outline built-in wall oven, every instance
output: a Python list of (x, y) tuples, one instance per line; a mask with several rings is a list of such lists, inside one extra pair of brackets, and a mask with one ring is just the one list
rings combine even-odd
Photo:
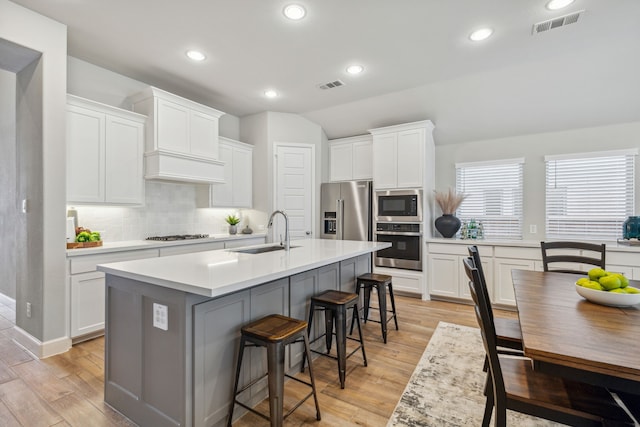
[(375, 253), (374, 260), (376, 266), (406, 269), (422, 271), (422, 227), (421, 223), (405, 223), (379, 222), (376, 224), (375, 241), (388, 242), (393, 245), (389, 248), (380, 250)]
[(392, 243), (392, 247), (378, 251), (374, 254), (374, 262), (376, 266), (406, 269), (422, 271), (422, 190), (393, 190), (377, 191), (374, 201), (374, 210), (375, 230), (374, 237), (376, 241)]

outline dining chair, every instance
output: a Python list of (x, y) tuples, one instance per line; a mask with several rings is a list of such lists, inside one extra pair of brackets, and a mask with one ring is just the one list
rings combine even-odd
[(469, 254), (472, 258), (475, 267), (478, 271), (482, 284), (481, 288), (483, 292), (489, 308), (489, 313), (494, 323), (496, 331), (497, 343), (498, 347), (502, 347), (522, 351), (522, 336), (520, 328), (520, 324), (518, 319), (499, 318), (494, 317), (488, 292), (488, 288), (478, 248), (475, 244), (467, 247)]
[(640, 394), (635, 394), (624, 392), (614, 390), (614, 392), (623, 403), (632, 415), (636, 420), (636, 422), (640, 423)]
[[(581, 242), (567, 241), (563, 241), (545, 242), (540, 242), (542, 254), (543, 268), (545, 272), (557, 272), (568, 273), (585, 274), (585, 272), (577, 269), (566, 268), (566, 263), (577, 264), (585, 264), (591, 267), (598, 267), (605, 269), (606, 244), (597, 244)], [(589, 251), (590, 255), (574, 255), (566, 251)], [(549, 264), (565, 263), (565, 266), (559, 267), (553, 267)]]
[(469, 257), (463, 261), (466, 273), (469, 279), (469, 286), (474, 304), (474, 310), (480, 327), (483, 344), (489, 360), (489, 374), (485, 392), (487, 399), (482, 423), (482, 427), (488, 427), (495, 408), (494, 425), (500, 427), (507, 426), (507, 409), (569, 425), (590, 426), (614, 425), (619, 426), (633, 426), (634, 423), (606, 389), (545, 374), (534, 370), (529, 359), (498, 354), (496, 332), (478, 270), (473, 263), (473, 259)]

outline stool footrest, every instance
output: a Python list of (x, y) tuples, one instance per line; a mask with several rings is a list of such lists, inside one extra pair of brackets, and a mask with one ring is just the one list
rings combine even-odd
[[(325, 352), (317, 351), (319, 350), (313, 350), (312, 348), (311, 352), (336, 360), (338, 360), (338, 357)], [(345, 359), (347, 359), (362, 348), (361, 344), (360, 346), (356, 347), (354, 350), (347, 354), (346, 353)], [(355, 340), (357, 339), (349, 338)]]

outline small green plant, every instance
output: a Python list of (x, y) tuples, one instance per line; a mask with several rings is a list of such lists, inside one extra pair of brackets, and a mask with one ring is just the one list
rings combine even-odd
[(237, 216), (233, 215), (228, 215), (225, 219), (226, 222), (230, 225), (237, 225), (240, 221), (240, 220)]

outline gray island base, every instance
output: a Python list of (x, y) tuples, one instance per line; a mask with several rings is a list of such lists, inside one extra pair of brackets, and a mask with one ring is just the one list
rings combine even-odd
[[(330, 289), (354, 292), (356, 277), (371, 270), (371, 252), (387, 247), (388, 243), (321, 240), (294, 241), (296, 247), (287, 252), (283, 250), (258, 254), (247, 254), (223, 250), (101, 265), (99, 269), (106, 272), (105, 383), (105, 402), (141, 426), (224, 426), (232, 398), (233, 377), (241, 326), (265, 315), (276, 313), (306, 320), (311, 296)], [(266, 373), (266, 353), (263, 348), (245, 350), (241, 377), (242, 385)], [(285, 362), (288, 373), (298, 373), (302, 358), (302, 343), (288, 346)], [(254, 404), (267, 397), (267, 384), (265, 379), (239, 397), (244, 401)], [(315, 322), (311, 339), (324, 331), (324, 322)], [(237, 417), (244, 412), (236, 410)]]

